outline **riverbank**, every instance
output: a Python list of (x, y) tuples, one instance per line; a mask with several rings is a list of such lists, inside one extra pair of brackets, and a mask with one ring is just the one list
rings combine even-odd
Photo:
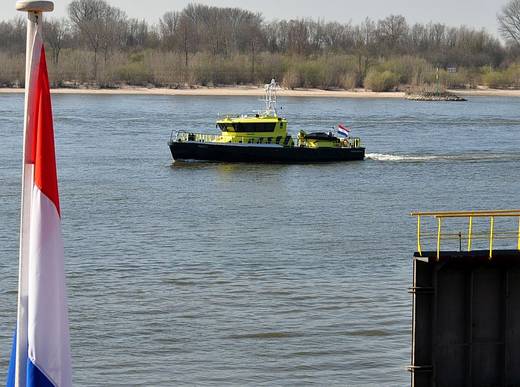
[[(236, 87), (225, 87), (213, 88), (201, 87), (186, 89), (153, 88), (135, 87), (124, 87), (112, 89), (67, 88), (51, 89), (52, 94), (79, 94), (102, 95), (160, 95), (183, 96), (264, 96), (264, 89), (260, 87), (244, 86), (238, 86)], [(278, 92), (278, 95), (284, 97), (320, 97), (343, 98), (405, 98), (405, 92), (373, 92), (362, 89), (348, 90), (295, 89), (293, 90), (284, 89)], [(461, 96), (489, 96), (512, 97), (520, 97), (520, 90), (508, 90), (480, 88), (471, 90), (453, 90), (453, 92)], [(0, 88), (0, 93), (23, 93), (25, 89), (19, 88)]]

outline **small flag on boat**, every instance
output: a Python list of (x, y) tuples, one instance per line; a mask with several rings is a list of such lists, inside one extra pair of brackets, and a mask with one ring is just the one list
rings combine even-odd
[(351, 129), (342, 124), (338, 124), (338, 128), (337, 130), (339, 135), (346, 137), (349, 137)]
[(26, 84), (26, 105), (24, 129), (24, 141), (22, 197), (17, 326), (14, 338), (7, 380), (7, 387), (35, 387), (43, 386), (66, 387), (71, 386), (71, 363), (67, 303), (64, 268), (64, 251), (60, 225), (61, 221), (56, 166), (52, 112), (46, 61), (41, 32), (41, 17), (34, 18), (30, 14), (28, 24), (28, 62)]

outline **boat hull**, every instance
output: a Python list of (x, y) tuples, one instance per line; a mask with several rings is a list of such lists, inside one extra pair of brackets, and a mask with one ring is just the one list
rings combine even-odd
[(170, 141), (169, 146), (174, 160), (192, 160), (211, 161), (234, 162), (280, 163), (299, 163), (332, 162), (363, 160), (365, 156), (365, 148), (316, 148), (294, 147), (270, 146), (258, 146), (246, 144), (222, 144), (210, 143)]

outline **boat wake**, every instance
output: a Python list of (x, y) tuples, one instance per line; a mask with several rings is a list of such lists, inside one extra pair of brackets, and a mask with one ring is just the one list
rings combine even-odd
[(366, 160), (385, 161), (401, 162), (404, 161), (413, 162), (424, 161), (435, 160), (438, 156), (431, 156), (397, 155), (392, 154), (372, 153), (366, 153)]
[(434, 161), (438, 162), (461, 161), (473, 162), (484, 161), (511, 161), (520, 160), (520, 153), (482, 153), (437, 155), (417, 155), (395, 154), (371, 153), (366, 153), (366, 159), (370, 160), (388, 162), (427, 162)]

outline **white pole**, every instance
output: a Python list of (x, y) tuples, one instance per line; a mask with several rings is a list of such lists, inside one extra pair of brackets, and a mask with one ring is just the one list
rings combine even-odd
[(23, 149), (21, 217), (20, 228), (19, 274), (16, 353), (15, 387), (26, 387), (27, 338), (27, 296), (28, 292), (26, 279), (28, 274), (28, 269), (24, 264), (22, 257), (27, 256), (28, 248), (29, 222), (31, 195), (31, 189), (33, 181), (33, 164), (28, 164), (26, 154), (28, 141), (30, 136), (29, 129), (31, 125), (30, 119), (33, 106), (32, 100), (34, 87), (37, 75), (35, 71), (39, 62), (42, 44), (42, 12), (53, 12), (54, 6), (53, 1), (17, 1), (16, 10), (27, 12), (27, 36), (26, 59), (25, 94)]

